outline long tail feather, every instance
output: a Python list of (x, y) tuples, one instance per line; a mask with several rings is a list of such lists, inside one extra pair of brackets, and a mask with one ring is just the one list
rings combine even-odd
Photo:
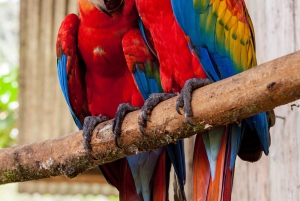
[[(236, 140), (231, 140), (236, 136), (228, 135), (227, 143), (227, 147), (225, 164), (224, 177), (223, 181), (222, 198), (221, 200), (226, 201), (230, 201), (231, 199), (231, 195), (233, 183), (234, 167), (235, 163), (233, 161), (233, 166), (232, 163), (232, 153), (236, 153), (235, 149), (236, 149), (235, 145), (231, 145), (234, 144), (235, 144)], [(235, 154), (234, 160), (235, 160), (236, 156)]]
[(204, 144), (205, 145), (206, 153), (207, 154), (210, 166), (212, 178), (212, 180), (214, 180), (216, 171), (217, 161), (217, 157), (218, 157), (221, 144), (223, 136), (222, 138), (222, 136), (224, 128), (223, 127), (220, 127), (213, 129), (203, 133), (202, 135)]
[[(224, 132), (222, 139), (220, 148), (218, 156), (216, 163), (216, 170), (214, 180), (211, 176), (210, 182), (207, 200), (212, 201), (217, 201), (221, 200), (221, 196), (223, 183), (224, 173), (224, 167), (226, 154), (227, 140), (228, 132), (227, 134), (227, 130), (229, 129), (225, 128), (223, 134)], [(221, 132), (220, 135), (222, 135)]]
[(119, 194), (120, 201), (143, 201), (142, 195), (141, 194), (137, 194), (135, 185), (130, 168), (126, 159), (121, 159), (121, 177), (122, 182), (120, 183), (121, 185), (119, 191), (120, 196)]
[(152, 176), (153, 176), (156, 166), (158, 160), (163, 148), (161, 148), (155, 151), (150, 151), (142, 153), (135, 155), (127, 156), (126, 158), (131, 170), (132, 175), (135, 183), (136, 190), (138, 194), (142, 194), (143, 196), (144, 201), (150, 201), (151, 199), (151, 184), (150, 186)]
[(171, 165), (169, 161), (167, 161), (167, 157), (166, 150), (164, 149), (161, 154), (158, 160), (154, 174), (153, 181), (153, 196), (152, 200), (166, 201), (168, 200), (168, 191), (169, 185), (168, 187), (169, 180), (169, 176)]
[[(239, 149), (241, 139), (244, 128), (243, 126), (239, 126), (235, 124), (223, 127), (212, 132), (213, 135), (207, 132), (206, 133), (197, 135), (194, 151), (193, 170), (193, 184), (194, 190), (193, 195), (195, 201), (231, 201), (231, 196), (233, 184), (234, 170), (236, 156)], [(221, 136), (221, 142), (219, 139)]]
[(205, 201), (207, 197), (208, 187), (211, 176), (210, 171), (210, 167), (208, 159), (203, 141), (202, 134), (198, 134), (196, 138), (194, 151), (193, 162), (193, 195), (194, 201)]
[(123, 160), (123, 159), (112, 162), (104, 164), (100, 166), (98, 166), (106, 180), (108, 181), (108, 183), (114, 186), (119, 190), (120, 190), (120, 185), (121, 173), (120, 175), (121, 160)]
[(184, 152), (184, 147), (183, 140), (181, 140), (176, 143), (177, 144), (170, 144), (166, 146), (166, 149), (170, 160), (173, 165), (175, 172), (178, 184), (181, 192), (180, 193), (183, 200), (186, 200), (186, 196), (184, 190), (184, 186), (186, 179), (185, 159)]

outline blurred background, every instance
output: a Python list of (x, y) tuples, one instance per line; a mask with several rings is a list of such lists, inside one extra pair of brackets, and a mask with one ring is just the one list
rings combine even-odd
[[(23, 144), (48, 139), (67, 134), (76, 130), (75, 126), (64, 101), (57, 81), (55, 46), (57, 31), (62, 20), (67, 14), (72, 12), (77, 13), (77, 0), (0, 0), (0, 149), (17, 144)], [(243, 200), (247, 201), (254, 200), (300, 200), (300, 109), (295, 106), (292, 110), (290, 104), (276, 108), (276, 124), (272, 131), (272, 143), (268, 157), (263, 156), (259, 162), (251, 164), (238, 160), (235, 170), (235, 180), (232, 200)], [(300, 50), (300, 0), (245, 0), (255, 28), (258, 63), (263, 63), (284, 55)], [(96, 170), (92, 170), (74, 179), (69, 179), (62, 177), (5, 185), (0, 185), (0, 200), (8, 201), (20, 200), (43, 201), (70, 200), (74, 201), (93, 200), (118, 200), (116, 190), (107, 184), (100, 172)], [(192, 188), (187, 184), (186, 188), (188, 195)], [(193, 139), (188, 139), (186, 145), (193, 144)], [(187, 152), (192, 152), (187, 145)], [(295, 103), (300, 104), (299, 100)]]

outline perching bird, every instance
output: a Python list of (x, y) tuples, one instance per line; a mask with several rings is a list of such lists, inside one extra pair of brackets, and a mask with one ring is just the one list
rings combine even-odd
[[(170, 1), (151, 0), (136, 0), (136, 5), (141, 19), (143, 23), (140, 27), (143, 37), (149, 48), (159, 61), (159, 70), (158, 68), (151, 59), (146, 60), (146, 58), (143, 54), (145, 50), (135, 54), (128, 54), (130, 70), (133, 74), (140, 91), (147, 91), (148, 81), (149, 77), (157, 78), (153, 81), (161, 82), (163, 94), (156, 94), (150, 97), (147, 102), (142, 108), (143, 112), (139, 120), (140, 126), (142, 133), (145, 133), (143, 127), (145, 127), (148, 120), (148, 116), (151, 112), (152, 108), (156, 106), (159, 102), (174, 96), (175, 94), (170, 95), (169, 93), (179, 92), (184, 85), (186, 80), (194, 77), (207, 78), (196, 56), (191, 53), (185, 36), (178, 24), (173, 14)], [(178, 169), (176, 173), (178, 178), (179, 187), (183, 190), (184, 180), (180, 170), (183, 165), (177, 165)], [(187, 73), (178, 73), (180, 68), (185, 69)], [(183, 199), (186, 199), (183, 191), (181, 196), (177, 195)], [(135, 38), (133, 42), (138, 41)], [(141, 47), (141, 41), (138, 45)], [(203, 82), (197, 84), (203, 85)], [(150, 74), (154, 72), (154, 76)], [(181, 140), (179, 143), (183, 143)]]
[[(153, 40), (153, 47), (156, 51), (159, 60), (162, 86), (165, 92), (176, 92), (182, 89), (181, 94), (177, 102), (177, 112), (180, 107), (184, 107), (185, 117), (190, 122), (189, 117), (192, 117), (192, 110), (190, 105), (191, 95), (190, 90), (210, 82), (206, 80), (189, 78), (203, 78), (207, 77), (213, 82), (233, 75), (256, 65), (254, 38), (253, 28), (243, 0), (237, 1), (223, 0), (172, 0), (172, 7), (170, 0), (136, 0), (138, 12), (145, 26), (149, 31)], [(193, 173), (193, 188), (194, 200), (230, 200), (232, 188), (235, 161), (237, 153), (243, 159), (249, 161), (257, 161), (261, 156), (263, 150), (266, 155), (270, 144), (269, 127), (273, 124), (268, 117), (270, 113), (259, 114), (241, 121), (241, 125), (233, 124), (223, 127), (216, 128), (197, 135), (194, 152)], [(178, 28), (177, 21), (185, 34)], [(182, 84), (188, 81), (184, 88)], [(185, 51), (188, 47), (190, 54)], [(173, 20), (175, 15), (177, 22)], [(182, 40), (186, 34), (186, 40)], [(202, 67), (205, 72), (203, 75)], [(199, 60), (201, 65), (197, 64)]]
[[(185, 33), (190, 39), (190, 46), (192, 50), (196, 52), (203, 68), (211, 81), (218, 81), (248, 69), (256, 65), (255, 46), (255, 42), (253, 26), (244, 2), (244, 0), (229, 1), (213, 0), (215, 1), (201, 0), (195, 1), (171, 0), (174, 14), (178, 22)], [(234, 167), (237, 153), (244, 160), (253, 162), (259, 160), (263, 151), (267, 156), (270, 143), (269, 129), (273, 124), (274, 113), (266, 112), (242, 120), (241, 125), (233, 124), (221, 128), (217, 128), (197, 136), (194, 154), (194, 200), (231, 200), (231, 194), (233, 181)], [(202, 178), (200, 183), (197, 178)], [(225, 133), (219, 136), (218, 133)]]
[[(133, 75), (135, 82), (141, 93), (145, 99), (150, 98), (151, 100), (154, 93), (162, 92), (162, 88), (160, 79), (159, 64), (155, 55), (155, 49), (151, 51), (151, 47), (146, 45), (147, 41), (149, 45), (150, 40), (144, 41), (143, 34), (145, 38), (147, 33), (146, 34), (141, 26), (141, 30), (137, 29), (131, 31), (124, 36), (123, 43), (125, 57), (130, 71)], [(166, 150), (171, 161), (174, 167), (176, 176), (176, 180), (179, 184), (174, 185), (175, 194), (179, 199), (184, 200), (186, 199), (184, 190), (184, 186), (186, 178), (185, 162), (183, 142), (182, 140), (175, 144), (170, 144), (160, 149), (164, 152)], [(169, 98), (175, 95), (170, 93), (168, 94), (164, 94), (165, 97)], [(145, 131), (141, 128), (142, 134), (147, 135)], [(155, 200), (163, 200), (161, 196), (161, 198)], [(168, 197), (165, 198), (168, 200)]]
[[(138, 26), (137, 19), (138, 16), (134, 4), (134, 0), (118, 0), (113, 2), (100, 0), (78, 0), (79, 16), (72, 14), (68, 15), (62, 23), (58, 33), (57, 44), (57, 65), (59, 80), (63, 94), (68, 105), (75, 122), (79, 129), (83, 129), (84, 135), (85, 148), (90, 155), (91, 147), (90, 148), (91, 133), (96, 124), (114, 117), (120, 103), (129, 103), (137, 107), (128, 106), (130, 110), (134, 110), (143, 105), (144, 100), (134, 83), (132, 76), (127, 66), (123, 52), (122, 39), (126, 33)], [(164, 150), (160, 149), (156, 151), (152, 151), (132, 156), (110, 163), (100, 166), (101, 171), (107, 180), (119, 190), (120, 196), (120, 200), (166, 200), (168, 188), (170, 165), (169, 158)], [(114, 129), (118, 128), (118, 123), (114, 123)]]

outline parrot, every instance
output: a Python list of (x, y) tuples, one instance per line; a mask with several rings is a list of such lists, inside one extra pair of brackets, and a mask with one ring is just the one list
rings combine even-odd
[[(57, 61), (57, 67), (59, 83), (73, 119), (78, 128), (83, 130), (84, 146), (88, 154), (92, 159), (96, 159), (91, 153), (91, 148), (90, 144), (92, 131), (98, 123), (114, 118), (117, 114), (123, 117), (116, 117), (112, 127), (116, 136), (115, 140), (118, 147), (117, 138), (120, 134), (120, 125), (125, 114), (131, 111), (136, 110), (143, 105), (144, 101), (147, 97), (138, 90), (131, 73), (128, 68), (123, 50), (122, 43), (123, 37), (138, 27), (138, 15), (136, 9), (134, 0), (117, 0), (113, 1), (97, 0), (78, 0), (79, 16), (75, 14), (70, 14), (66, 16), (59, 29), (56, 45)], [(173, 150), (182, 149), (181, 144), (177, 145), (170, 145), (170, 149), (161, 148), (155, 151), (150, 151), (134, 155), (109, 163), (99, 166), (99, 167), (107, 181), (118, 189), (119, 195), (121, 201), (131, 200), (135, 201), (168, 200), (168, 190), (169, 174), (172, 161), (175, 169), (175, 165), (184, 164), (184, 159), (181, 154), (177, 157), (174, 156)], [(157, 86), (149, 91), (151, 93), (159, 90)], [(178, 159), (179, 162), (175, 163), (173, 159)]]
[[(146, 99), (152, 99), (159, 92), (163, 92), (160, 79), (159, 63), (157, 59), (155, 51), (152, 46), (148, 46), (147, 43), (151, 41), (143, 40), (146, 34), (149, 36), (145, 31), (140, 20), (140, 29), (134, 29), (129, 32), (124, 37), (122, 43), (126, 61), (129, 69), (132, 74), (136, 84), (143, 97)], [(186, 196), (184, 190), (184, 186), (186, 178), (185, 162), (184, 149), (184, 145), (182, 139), (176, 144), (170, 144), (165, 147), (175, 170), (176, 175), (175, 180), (174, 188), (175, 192), (174, 196), (176, 196), (177, 200), (186, 200)], [(170, 93), (166, 93), (162, 99), (174, 97), (174, 94)], [(142, 126), (140, 128), (143, 135), (147, 135)]]
[[(219, 81), (251, 68), (257, 65), (255, 50), (255, 39), (254, 28), (244, 0), (194, 0), (196, 1), (171, 0), (172, 8), (176, 19), (182, 29), (189, 39), (191, 50), (195, 52), (206, 74), (212, 82)], [(268, 155), (271, 142), (269, 128), (275, 124), (275, 115), (272, 109), (271, 111), (264, 112), (242, 120), (239, 124), (231, 124), (225, 127), (216, 128), (201, 135), (197, 136), (194, 152), (194, 200), (231, 200), (235, 162), (237, 154), (243, 160), (251, 162), (258, 161), (261, 157), (263, 152)], [(200, 165), (203, 163), (207, 165)]]
[[(188, 123), (195, 125), (189, 120), (193, 115), (190, 103), (192, 94), (192, 90), (234, 75), (250, 68), (256, 65), (254, 32), (252, 23), (243, 0), (150, 0), (136, 0), (137, 9), (143, 24), (152, 37), (143, 36), (150, 49), (154, 49), (160, 64), (160, 72), (161, 84), (164, 92), (181, 92), (177, 100), (176, 107), (177, 112), (181, 114), (180, 108), (184, 108), (184, 114)], [(235, 162), (237, 154), (243, 160), (254, 162), (259, 160), (263, 152), (267, 155), (269, 151), (270, 141), (269, 128), (274, 125), (274, 111), (268, 111), (248, 118), (240, 122), (209, 130), (196, 136), (193, 159), (193, 200), (231, 200)], [(138, 120), (141, 128), (146, 127), (148, 116), (157, 104), (152, 104), (148, 99), (142, 108), (142, 121)]]
[[(149, 94), (149, 89), (153, 86), (153, 82), (159, 85), (159, 91), (155, 91), (155, 94), (150, 95), (146, 102), (152, 104), (145, 104), (142, 108), (142, 112), (138, 119), (141, 132), (145, 135), (147, 135), (144, 129), (149, 121), (148, 116), (153, 108), (160, 102), (175, 96), (174, 93), (179, 92), (184, 85), (186, 80), (195, 77), (207, 78), (205, 73), (200, 64), (197, 57), (191, 53), (185, 36), (178, 24), (173, 14), (170, 2), (154, 0), (153, 1), (143, 0), (144, 1), (136, 0), (136, 5), (141, 19), (139, 25), (140, 31), (135, 31), (130, 37), (126, 37), (125, 43), (130, 45), (123, 45), (126, 47), (130, 47), (131, 49), (124, 49), (125, 57), (130, 71), (133, 75), (135, 82), (142, 94)], [(185, 154), (179, 148), (173, 147), (173, 153), (177, 153), (173, 158), (172, 163), (178, 164), (175, 169), (179, 188), (177, 191), (178, 200), (186, 200), (186, 196), (184, 192), (185, 174), (184, 163), (175, 158)], [(188, 68), (185, 74), (179, 74), (173, 71), (178, 67)], [(168, 30), (167, 35), (161, 35), (161, 26), (167, 27), (163, 30)], [(131, 48), (135, 50), (137, 45), (141, 50), (133, 55)], [(183, 147), (183, 139), (176, 144)], [(167, 150), (171, 149), (172, 145), (168, 145)], [(202, 82), (196, 84), (203, 86)]]

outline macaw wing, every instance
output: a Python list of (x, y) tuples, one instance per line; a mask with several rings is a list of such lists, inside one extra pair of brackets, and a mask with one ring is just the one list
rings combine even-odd
[(223, 79), (250, 68), (256, 65), (254, 37), (253, 26), (244, 2), (243, 0), (197, 0), (193, 1), (177, 0), (172, 0), (172, 5), (175, 17), (184, 31), (191, 39), (191, 45), (195, 50), (207, 75), (211, 80), (216, 81)]
[(124, 53), (128, 68), (133, 75), (136, 84), (145, 101), (153, 93), (158, 93), (163, 92), (160, 79), (159, 69), (159, 65), (157, 60), (155, 56), (151, 53), (142, 36), (140, 31), (138, 29), (134, 29), (129, 32), (124, 38), (122, 42), (123, 48)]
[(69, 14), (62, 23), (58, 33), (57, 41), (56, 45), (57, 61), (57, 65), (58, 75), (60, 86), (72, 116), (78, 128), (82, 130), (83, 121), (85, 117), (89, 115), (84, 77), (85, 73), (85, 67), (83, 62), (78, 51), (77, 42), (77, 36), (79, 24), (80, 22), (78, 17), (74, 14)]
[[(236, 74), (248, 69), (256, 65), (255, 48), (255, 37), (252, 23), (245, 5), (244, 0), (184, 0), (171, 0), (174, 14), (179, 24), (185, 33), (190, 39), (190, 47), (197, 52), (197, 55), (208, 77), (213, 81), (218, 81)], [(247, 123), (254, 133), (253, 137), (257, 135), (265, 153), (268, 154), (269, 140), (268, 128), (269, 128), (265, 112), (246, 119)], [(235, 156), (238, 149), (231, 149)], [(240, 138), (232, 138), (235, 140), (240, 140)], [(240, 144), (236, 141), (235, 145)]]

